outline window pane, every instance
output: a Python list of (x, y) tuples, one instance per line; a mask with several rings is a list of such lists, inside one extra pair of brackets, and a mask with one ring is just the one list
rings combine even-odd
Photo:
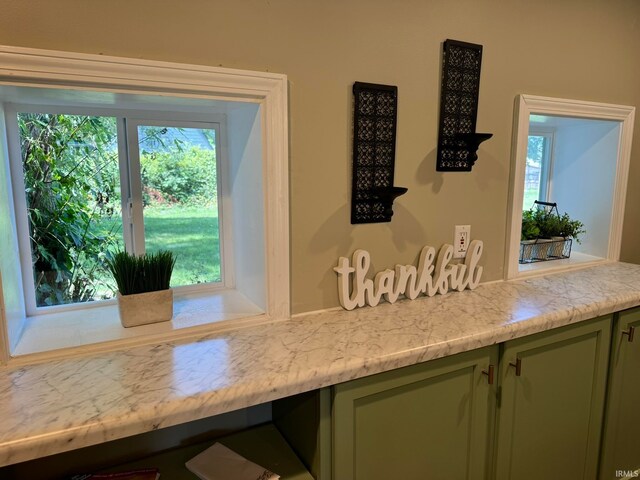
[(523, 210), (531, 209), (535, 200), (544, 201), (544, 193), (546, 189), (543, 176), (546, 147), (546, 140), (545, 136), (531, 135), (528, 138), (528, 143), (525, 178), (523, 205)]
[(145, 249), (148, 253), (167, 248), (178, 256), (171, 282), (172, 286), (221, 281), (221, 267), (218, 216), (215, 134), (215, 129), (138, 126), (144, 211)]
[(105, 255), (109, 249), (123, 248), (119, 177), (115, 118), (109, 117), (97, 117), (57, 114), (19, 113), (18, 117), (34, 278), (35, 298), (37, 307), (90, 301), (111, 298), (114, 294), (114, 286), (104, 264)]

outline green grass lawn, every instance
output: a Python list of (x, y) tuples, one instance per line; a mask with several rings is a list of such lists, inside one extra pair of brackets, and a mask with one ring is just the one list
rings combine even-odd
[[(164, 249), (173, 251), (177, 258), (175, 268), (172, 277), (171, 286), (177, 286), (220, 281), (220, 252), (217, 210), (214, 206), (208, 207), (195, 207), (176, 206), (172, 207), (145, 207), (144, 211), (145, 233), (145, 245), (147, 253)], [(118, 245), (119, 250), (123, 248), (120, 216), (112, 219), (106, 219), (95, 227), (96, 231), (103, 234), (112, 229), (120, 235)], [(109, 272), (105, 272), (105, 283), (112, 284)], [(117, 229), (112, 226), (117, 225)]]
[(525, 189), (524, 193), (523, 206), (523, 210), (527, 210), (531, 209), (534, 205), (534, 201), (538, 199), (538, 188), (531, 188), (529, 189)]
[(177, 206), (173, 207), (148, 207), (144, 210), (146, 251), (151, 252), (163, 249), (173, 251), (177, 257), (176, 264), (171, 283), (172, 286), (187, 285), (199, 283), (220, 281), (220, 253), (217, 211), (216, 207), (190, 207)]

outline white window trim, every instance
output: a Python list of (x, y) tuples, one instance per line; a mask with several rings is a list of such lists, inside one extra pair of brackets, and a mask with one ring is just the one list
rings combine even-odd
[[(266, 320), (282, 320), (290, 317), (289, 197), (288, 174), (288, 125), (287, 76), (280, 74), (154, 61), (6, 46), (0, 46), (0, 85), (28, 86), (52, 88), (168, 95), (182, 97), (257, 103), (261, 105), (263, 137), (266, 273)], [(8, 363), (11, 339), (6, 334), (8, 326), (3, 324), (0, 339), (0, 362)], [(0, 320), (7, 321), (3, 316)]]
[[(606, 261), (619, 261), (620, 255), (623, 220), (635, 114), (635, 107), (629, 106), (537, 96), (523, 94), (517, 97), (514, 115), (515, 119), (512, 153), (512, 160), (506, 234), (505, 265), (505, 280), (513, 279), (527, 274), (519, 272), (518, 257), (520, 238), (526, 157), (531, 114), (565, 116), (591, 119), (621, 121), (619, 146), (616, 169), (612, 215)], [(580, 268), (575, 265), (569, 265), (561, 269)]]

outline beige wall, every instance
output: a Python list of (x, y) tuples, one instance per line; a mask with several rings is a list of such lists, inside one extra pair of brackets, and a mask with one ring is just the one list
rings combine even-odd
[[(422, 245), (437, 246), (451, 242), (454, 224), (472, 224), (472, 237), (485, 240), (485, 280), (502, 278), (514, 98), (518, 92), (640, 106), (640, 3), (636, 0), (432, 0), (383, 1), (379, 0), (240, 0), (232, 1), (194, 0), (172, 1), (161, 0), (109, 1), (64, 0), (0, 1), (0, 43), (4, 44), (287, 73), (290, 81), (290, 128), (293, 309), (296, 313), (338, 305), (335, 275), (331, 270), (337, 258), (361, 247), (371, 252), (375, 271), (402, 262), (414, 262)], [(391, 84), (399, 86), (399, 103), (396, 184), (410, 189), (397, 203), (392, 224), (351, 226), (349, 222), (351, 141), (351, 87), (354, 81)], [(482, 145), (473, 173), (439, 173), (435, 171), (441, 41), (448, 38), (484, 44), (478, 124), (478, 130), (494, 133), (494, 137)], [(635, 133), (623, 245), (623, 259), (640, 263), (640, 120)]]

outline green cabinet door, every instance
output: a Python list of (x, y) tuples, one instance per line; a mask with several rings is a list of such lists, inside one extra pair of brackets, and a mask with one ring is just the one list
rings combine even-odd
[(624, 476), (621, 471), (629, 472), (640, 469), (640, 309), (636, 308), (619, 313), (613, 335), (607, 403), (600, 475), (601, 480), (620, 478)]
[(399, 479), (406, 480), (483, 479), (487, 478), (491, 428), (495, 406), (495, 385), (489, 385), (487, 373), (490, 365), (496, 366), (498, 347), (492, 346), (340, 384), (334, 387), (333, 412), (333, 480), (356, 480)]
[(582, 479), (596, 479), (599, 453), (610, 341), (611, 315), (593, 320), (506, 342), (500, 361), (500, 387), (497, 425), (496, 460), (496, 480)]

